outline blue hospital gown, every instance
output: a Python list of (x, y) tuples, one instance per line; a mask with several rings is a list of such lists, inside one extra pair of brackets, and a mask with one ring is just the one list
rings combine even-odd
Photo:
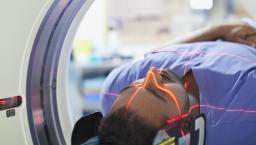
[(171, 69), (181, 77), (191, 69), (199, 87), (201, 110), (206, 116), (207, 125), (206, 138), (206, 145), (256, 145), (256, 62), (256, 49), (245, 45), (226, 42), (198, 42), (198, 43), (167, 46), (155, 52), (147, 53), (144, 58), (135, 62), (124, 65), (112, 71), (105, 81), (101, 95), (102, 111), (104, 115), (110, 110), (112, 104), (116, 98), (115, 94), (128, 85), (138, 79), (143, 78), (151, 67)]

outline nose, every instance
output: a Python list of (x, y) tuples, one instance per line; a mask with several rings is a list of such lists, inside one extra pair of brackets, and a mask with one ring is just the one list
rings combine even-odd
[(160, 72), (157, 69), (153, 67), (154, 68), (151, 68), (149, 72), (147, 74), (144, 81), (143, 86), (145, 88), (151, 90), (159, 90), (166, 94), (171, 100), (173, 100), (177, 108), (179, 115), (181, 115), (181, 113), (180, 104), (177, 96), (174, 90), (166, 89), (167, 88), (160, 86), (162, 85), (159, 85), (163, 83), (163, 79), (161, 75), (160, 76)]
[(152, 67), (148, 72), (143, 83), (143, 87), (147, 89), (152, 90), (157, 89), (157, 86), (162, 83), (163, 79), (159, 72), (156, 68)]

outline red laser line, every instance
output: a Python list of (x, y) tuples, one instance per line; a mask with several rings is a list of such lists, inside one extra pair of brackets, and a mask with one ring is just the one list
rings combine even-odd
[(204, 107), (211, 108), (217, 110), (219, 110), (228, 112), (232, 112), (245, 113), (256, 113), (256, 110), (242, 109), (229, 109), (222, 107), (218, 107), (211, 105), (200, 105), (200, 107)]
[(167, 131), (172, 129), (178, 125), (179, 124), (175, 124), (171, 126), (169, 126), (169, 127), (165, 129)]
[[(188, 65), (192, 63), (192, 60), (195, 54), (198, 54), (198, 53), (192, 53), (192, 55), (190, 56), (189, 61), (185, 64), (185, 68), (183, 73), (183, 75), (185, 75), (187, 71), (188, 68)], [(200, 54), (200, 53), (199, 53)]]
[(205, 107), (214, 109), (228, 112), (232, 112), (247, 113), (256, 113), (256, 110), (252, 110), (240, 109), (227, 109), (222, 107), (218, 107), (210, 105), (202, 105), (196, 104), (198, 105), (194, 105), (190, 108), (189, 113), (184, 114), (180, 116), (172, 118), (172, 119), (167, 120), (168, 125), (169, 124), (180, 120), (186, 117), (190, 114), (192, 110), (198, 107)]
[(250, 110), (240, 109), (234, 110), (236, 109), (226, 109), (227, 112), (241, 112), (252, 113), (256, 113), (256, 110)]
[(167, 121), (168, 124), (170, 124), (178, 121), (185, 118), (190, 114), (188, 113), (184, 114), (183, 114), (168, 120)]
[(6, 104), (6, 101), (0, 101), (0, 105), (2, 105)]
[(129, 86), (134, 87), (141, 87), (143, 85), (139, 83), (137, 84), (132, 84)]
[(110, 96), (119, 97), (119, 94), (115, 93), (104, 93), (104, 96)]
[(191, 106), (188, 113), (183, 114), (179, 116), (172, 118), (168, 120), (167, 121), (168, 124), (170, 124), (185, 118), (189, 116), (191, 114), (192, 110), (200, 106), (201, 105), (198, 104)]
[[(208, 56), (210, 55), (221, 56), (223, 55), (235, 57), (242, 59), (245, 61), (249, 62), (253, 64), (256, 64), (256, 61), (251, 60), (245, 57), (233, 54), (225, 53), (215, 53), (211, 52), (206, 54), (204, 51), (198, 51), (194, 52), (188, 52), (183, 55), (187, 55), (189, 56), (194, 54), (195, 53), (200, 53), (198, 54), (202, 55), (204, 54)], [(176, 53), (180, 55), (183, 53), (176, 50), (165, 50), (163, 51), (153, 51), (153, 53), (164, 52), (169, 52)]]
[(148, 76), (147, 76), (145, 81), (143, 85), (144, 88), (147, 83), (149, 79), (149, 75), (152, 75), (153, 77), (154, 84), (156, 85), (157, 89), (161, 90), (166, 93), (169, 94), (168, 97), (170, 95), (172, 99), (173, 99), (178, 110), (179, 115), (181, 115), (181, 112), (180, 107), (178, 103), (178, 101), (176, 97), (173, 92), (167, 89), (163, 88), (157, 83), (156, 78), (153, 72), (151, 71), (149, 71)]
[(126, 107), (126, 110), (127, 112), (131, 104), (134, 100), (136, 96), (141, 89), (142, 88), (138, 88), (132, 95), (129, 99), (127, 104), (126, 105), (125, 109)]
[(182, 137), (186, 135), (185, 134), (183, 130), (181, 128), (181, 133)]
[(198, 107), (200, 107), (200, 105), (198, 104), (191, 106), (189, 112), (190, 114), (192, 111), (192, 110)]
[(192, 106), (189, 111), (189, 113), (181, 115), (182, 116), (178, 116), (168, 120), (167, 119), (167, 123), (170, 124), (174, 122), (178, 121), (186, 117), (190, 114), (192, 110), (198, 107), (204, 107), (211, 108), (217, 110), (219, 110), (229, 112), (245, 113), (256, 113), (256, 110), (240, 109), (229, 109), (222, 107), (218, 107), (211, 105), (201, 105), (197, 104), (197, 105)]
[(230, 56), (242, 59), (245, 61), (250, 62), (253, 64), (256, 64), (256, 61), (251, 60), (245, 57), (239, 56), (239, 55), (224, 53), (209, 53), (205, 55), (216, 55), (214, 56), (219, 55), (221, 56), (222, 55)]
[(184, 87), (186, 89), (190, 88), (189, 87), (189, 83), (186, 81), (185, 80)]

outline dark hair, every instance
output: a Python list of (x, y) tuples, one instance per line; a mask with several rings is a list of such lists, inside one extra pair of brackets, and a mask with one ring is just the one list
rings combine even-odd
[(157, 132), (157, 129), (153, 127), (149, 124), (134, 111), (130, 110), (126, 110), (125, 108), (122, 108), (110, 114), (104, 119), (103, 119), (101, 124), (99, 128), (99, 136), (100, 144), (103, 145), (151, 145), (155, 136)]

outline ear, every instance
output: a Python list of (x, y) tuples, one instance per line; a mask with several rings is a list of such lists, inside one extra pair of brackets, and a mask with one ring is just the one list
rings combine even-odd
[(152, 67), (149, 72), (148, 72), (143, 84), (143, 86), (147, 89), (154, 90), (152, 89), (157, 89), (157, 85), (158, 87), (159, 85), (162, 81), (163, 78), (162, 78), (160, 74), (157, 70), (156, 68)]

